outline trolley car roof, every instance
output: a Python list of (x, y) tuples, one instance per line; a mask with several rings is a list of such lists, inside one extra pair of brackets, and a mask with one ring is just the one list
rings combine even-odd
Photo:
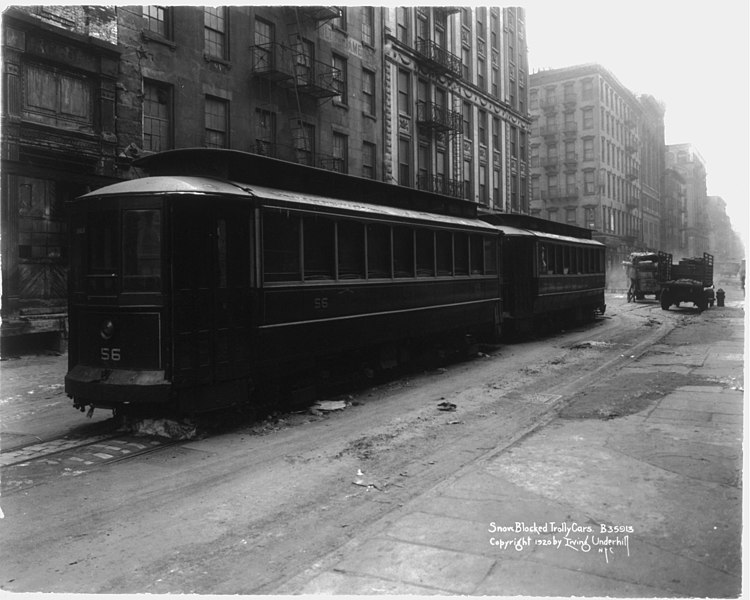
[(171, 195), (191, 194), (232, 196), (249, 200), (255, 199), (272, 206), (289, 209), (344, 213), (376, 219), (385, 217), (391, 220), (418, 221), (477, 229), (482, 229), (488, 232), (502, 229), (480, 220), (400, 208), (390, 206), (330, 198), (205, 177), (185, 176), (156, 176), (119, 182), (85, 194), (80, 198), (91, 198), (108, 196)]
[(604, 244), (595, 240), (567, 236), (550, 233), (534, 231), (507, 226), (498, 226), (494, 227), (502, 232), (507, 236), (515, 236), (534, 237), (546, 241), (562, 242), (586, 245), (591, 246), (604, 247)]

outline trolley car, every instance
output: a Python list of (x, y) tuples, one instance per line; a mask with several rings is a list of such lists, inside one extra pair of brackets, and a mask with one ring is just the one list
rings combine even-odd
[[(321, 189), (324, 176), (320, 171), (231, 151), (185, 150), (168, 153), (151, 164), (197, 175), (159, 175), (113, 184), (70, 202), (71, 242), (69, 367), (64, 388), (78, 409), (105, 407), (121, 413), (140, 406), (162, 405), (181, 413), (199, 412), (252, 401), (254, 388), (266, 381), (282, 381), (314, 370), (333, 357), (373, 356), (382, 361), (394, 360), (414, 341), (428, 336), (499, 335), (502, 318), (499, 229), (474, 217), (461, 202), (445, 204), (445, 215), (420, 209), (425, 205), (442, 206), (447, 199), (413, 192), (408, 201), (393, 186), (325, 173), (330, 189), (367, 198), (367, 202), (306, 193), (300, 188)], [(246, 165), (245, 179), (260, 180), (285, 172), (292, 191), (234, 181), (237, 169), (226, 178), (206, 177), (195, 166), (214, 162), (225, 166), (234, 163)]]
[(502, 234), (503, 307), (504, 329), (518, 333), (543, 328), (553, 321), (567, 320), (581, 322), (605, 312), (605, 245), (592, 239), (590, 230), (567, 224), (557, 223), (522, 214), (495, 214), (481, 217), (495, 225)]

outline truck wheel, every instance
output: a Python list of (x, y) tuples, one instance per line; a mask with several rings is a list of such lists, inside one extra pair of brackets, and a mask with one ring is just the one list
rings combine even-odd
[(664, 292), (662, 292), (660, 300), (662, 309), (665, 310), (669, 310), (671, 303), (671, 299), (668, 293)]

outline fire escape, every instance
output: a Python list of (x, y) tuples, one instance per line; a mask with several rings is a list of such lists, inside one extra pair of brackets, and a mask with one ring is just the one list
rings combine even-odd
[(343, 91), (343, 83), (339, 69), (315, 59), (315, 45), (313, 41), (305, 39), (303, 35), (306, 31), (318, 28), (324, 23), (341, 16), (341, 7), (308, 6), (288, 7), (291, 21), (288, 25), (288, 43), (270, 42), (251, 46), (251, 73), (257, 80), (265, 82), (269, 99), (272, 86), (288, 90), (293, 99), (294, 105), (289, 121), (292, 145), (288, 146), (282, 144), (268, 145), (260, 143), (256, 145), (255, 152), (314, 166), (319, 160), (311, 133), (315, 128), (306, 123), (302, 108), (303, 98), (310, 98), (317, 102), (338, 96)]
[[(452, 163), (452, 179), (443, 174), (431, 175), (420, 175), (417, 182), (418, 188), (460, 198), (465, 196), (463, 173), (463, 130), (460, 98), (455, 98), (453, 107), (427, 101), (417, 101), (417, 125), (421, 131), (451, 147)], [(441, 76), (459, 80), (463, 75), (463, 65), (460, 57), (453, 54), (430, 39), (418, 38), (414, 49), (422, 69), (436, 79)], [(436, 18), (444, 18), (460, 11), (460, 7), (436, 7), (432, 10)]]

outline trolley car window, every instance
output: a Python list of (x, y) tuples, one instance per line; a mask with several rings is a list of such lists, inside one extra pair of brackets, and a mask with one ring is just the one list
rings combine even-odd
[(333, 221), (327, 218), (307, 217), (303, 220), (304, 260), (304, 281), (329, 280), (334, 279), (334, 243), (335, 237)]
[(416, 257), (417, 261), (416, 265), (418, 277), (431, 277), (435, 275), (435, 260), (434, 231), (425, 229), (416, 229)]
[(124, 212), (123, 223), (123, 291), (140, 292), (158, 291), (161, 286), (161, 214), (159, 210), (128, 210)]
[(264, 281), (268, 282), (301, 281), (300, 244), (300, 216), (282, 212), (266, 211), (263, 216), (263, 257)]
[(367, 256), (368, 278), (372, 279), (385, 278), (390, 278), (392, 262), (391, 257), (391, 234), (390, 227), (377, 224), (367, 224)]
[(471, 275), (480, 275), (484, 273), (484, 257), (483, 238), (478, 235), (470, 235), (470, 243)]
[(337, 225), (338, 257), (338, 275), (339, 279), (363, 279), (365, 271), (365, 251), (364, 228), (362, 223), (351, 221), (340, 221)]
[(467, 233), (454, 233), (454, 271), (455, 275), (469, 275), (469, 242)]
[(489, 237), (483, 237), (484, 247), (485, 274), (497, 274), (497, 242), (495, 238)]
[(394, 264), (394, 274), (396, 278), (410, 277), (414, 277), (414, 233), (412, 229), (401, 227), (394, 227), (393, 232)]
[(436, 231), (436, 250), (437, 276), (449, 276), (453, 274), (452, 247), (452, 233), (445, 231)]
[(88, 260), (89, 269), (88, 292), (94, 295), (111, 295), (116, 293), (115, 287), (118, 267), (117, 258), (117, 212), (112, 210), (97, 212), (91, 212), (89, 226), (90, 237)]

